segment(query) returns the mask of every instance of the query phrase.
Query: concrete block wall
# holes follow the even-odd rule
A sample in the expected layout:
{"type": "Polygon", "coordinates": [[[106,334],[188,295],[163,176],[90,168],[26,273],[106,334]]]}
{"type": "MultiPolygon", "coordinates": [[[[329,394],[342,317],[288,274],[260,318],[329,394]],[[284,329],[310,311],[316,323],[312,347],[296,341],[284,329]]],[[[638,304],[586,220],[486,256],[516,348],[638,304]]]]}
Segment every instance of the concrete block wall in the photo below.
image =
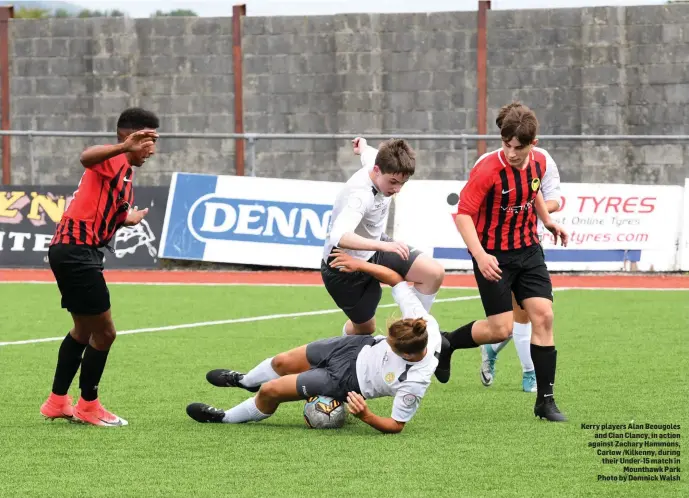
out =
{"type": "MultiPolygon", "coordinates": [[[[476,12],[242,18],[245,130],[249,132],[376,133],[476,133],[476,12]]],[[[689,4],[656,6],[504,11],[488,13],[488,84],[489,132],[494,133],[496,109],[515,98],[536,110],[543,134],[689,134],[689,114],[683,111],[689,97],[689,4]]],[[[232,19],[228,18],[17,20],[11,21],[12,127],[16,129],[112,131],[118,113],[128,105],[142,105],[160,113],[163,132],[233,132],[232,19]]],[[[539,143],[553,153],[565,181],[680,184],[689,176],[689,147],[681,142],[543,142],[539,143]]],[[[257,141],[255,175],[342,181],[359,166],[347,141],[291,140],[257,141]]],[[[139,172],[142,184],[165,184],[174,170],[220,173],[234,173],[234,141],[175,139],[160,142],[160,154],[139,172]]],[[[75,183],[79,177],[78,153],[94,139],[34,138],[34,180],[41,183],[75,183]]],[[[463,178],[461,143],[423,140],[411,142],[418,152],[418,178],[463,178]]],[[[28,140],[16,137],[13,141],[13,178],[16,183],[29,181],[28,140]]],[[[471,143],[470,162],[477,156],[471,143]]]]}

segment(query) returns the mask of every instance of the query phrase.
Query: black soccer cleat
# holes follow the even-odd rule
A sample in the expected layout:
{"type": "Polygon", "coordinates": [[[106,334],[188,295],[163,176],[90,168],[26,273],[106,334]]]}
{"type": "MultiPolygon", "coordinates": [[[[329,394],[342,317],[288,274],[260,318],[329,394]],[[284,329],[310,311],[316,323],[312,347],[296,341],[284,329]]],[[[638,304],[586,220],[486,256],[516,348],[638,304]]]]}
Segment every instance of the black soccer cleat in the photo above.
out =
{"type": "Polygon", "coordinates": [[[224,411],[203,403],[192,403],[187,406],[186,410],[189,417],[200,423],[222,423],[225,415],[224,411]]]}
{"type": "Polygon", "coordinates": [[[222,369],[216,369],[208,372],[206,376],[207,381],[213,385],[219,387],[236,387],[244,389],[252,393],[257,393],[261,386],[247,387],[241,384],[241,381],[244,376],[242,373],[230,370],[222,369]]]}
{"type": "Polygon", "coordinates": [[[451,360],[452,352],[450,343],[447,337],[447,333],[441,332],[442,339],[438,365],[435,371],[435,376],[440,383],[447,383],[450,378],[451,360]]]}
{"type": "Polygon", "coordinates": [[[552,395],[538,400],[534,407],[534,416],[554,422],[566,422],[567,420],[566,416],[560,412],[556,404],[552,395]]]}

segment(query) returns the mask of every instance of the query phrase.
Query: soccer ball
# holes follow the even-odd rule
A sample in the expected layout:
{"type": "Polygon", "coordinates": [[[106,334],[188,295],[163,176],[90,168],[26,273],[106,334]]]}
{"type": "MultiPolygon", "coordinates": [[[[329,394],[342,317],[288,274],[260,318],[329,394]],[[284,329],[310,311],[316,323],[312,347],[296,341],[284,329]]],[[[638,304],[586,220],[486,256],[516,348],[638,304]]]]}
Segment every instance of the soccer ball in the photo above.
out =
{"type": "Polygon", "coordinates": [[[304,418],[306,423],[309,428],[324,429],[340,428],[344,425],[347,414],[343,403],[328,396],[313,396],[308,399],[304,407],[304,418]]]}

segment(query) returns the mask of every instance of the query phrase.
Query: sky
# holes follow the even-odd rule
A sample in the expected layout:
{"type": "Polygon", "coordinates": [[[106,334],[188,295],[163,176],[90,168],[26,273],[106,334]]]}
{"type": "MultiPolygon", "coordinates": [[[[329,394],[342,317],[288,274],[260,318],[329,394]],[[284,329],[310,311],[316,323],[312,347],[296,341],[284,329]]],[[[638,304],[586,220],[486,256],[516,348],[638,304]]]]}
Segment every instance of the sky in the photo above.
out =
{"type": "MultiPolygon", "coordinates": [[[[231,16],[232,4],[244,3],[247,7],[247,15],[254,16],[281,15],[326,15],[339,13],[370,12],[418,12],[476,10],[478,0],[300,0],[124,0],[66,0],[71,3],[85,6],[90,9],[107,10],[119,9],[132,17],[147,17],[156,10],[191,9],[201,16],[216,17],[231,16]]],[[[492,10],[515,9],[531,9],[600,6],[665,4],[667,0],[492,0],[492,10]]]]}

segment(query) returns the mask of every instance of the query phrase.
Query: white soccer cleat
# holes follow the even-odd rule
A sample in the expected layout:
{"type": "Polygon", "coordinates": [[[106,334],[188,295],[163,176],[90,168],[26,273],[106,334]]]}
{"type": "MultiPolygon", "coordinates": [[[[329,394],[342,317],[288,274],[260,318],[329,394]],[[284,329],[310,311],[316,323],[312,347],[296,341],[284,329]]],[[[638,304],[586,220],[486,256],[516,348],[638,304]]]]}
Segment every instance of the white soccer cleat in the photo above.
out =
{"type": "Polygon", "coordinates": [[[480,372],[481,380],[482,384],[487,387],[491,386],[493,384],[495,373],[495,363],[497,356],[491,345],[480,345],[482,361],[480,372]]]}

